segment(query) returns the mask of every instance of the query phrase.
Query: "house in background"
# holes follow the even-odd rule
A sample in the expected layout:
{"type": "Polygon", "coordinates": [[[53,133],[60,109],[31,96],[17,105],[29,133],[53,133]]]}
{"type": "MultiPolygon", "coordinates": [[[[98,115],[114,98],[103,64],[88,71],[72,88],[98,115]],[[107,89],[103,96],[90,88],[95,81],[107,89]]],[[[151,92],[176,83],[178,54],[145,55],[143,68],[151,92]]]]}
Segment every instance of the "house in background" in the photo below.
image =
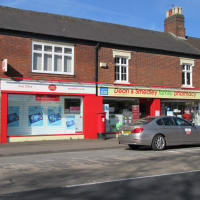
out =
{"type": "Polygon", "coordinates": [[[23,10],[0,6],[0,59],[3,65],[0,72],[1,78],[1,128],[0,139],[1,143],[22,141],[60,139],[97,139],[100,115],[102,111],[106,112],[106,132],[116,134],[121,124],[145,116],[172,115],[181,115],[185,109],[198,110],[200,101],[200,39],[185,36],[184,18],[181,8],[177,7],[167,11],[165,22],[165,32],[160,32],[101,22],[58,15],[23,10]]]}

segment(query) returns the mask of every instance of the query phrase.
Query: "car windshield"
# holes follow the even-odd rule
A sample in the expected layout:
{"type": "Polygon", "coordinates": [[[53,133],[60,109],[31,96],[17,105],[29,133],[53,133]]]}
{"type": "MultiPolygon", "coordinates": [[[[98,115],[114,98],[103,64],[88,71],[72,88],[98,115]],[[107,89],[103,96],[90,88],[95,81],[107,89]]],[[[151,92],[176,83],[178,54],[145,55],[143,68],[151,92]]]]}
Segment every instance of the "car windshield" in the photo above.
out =
{"type": "Polygon", "coordinates": [[[133,122],[133,125],[141,125],[150,123],[151,121],[155,119],[156,118],[150,117],[145,117],[147,118],[142,118],[133,122]]]}

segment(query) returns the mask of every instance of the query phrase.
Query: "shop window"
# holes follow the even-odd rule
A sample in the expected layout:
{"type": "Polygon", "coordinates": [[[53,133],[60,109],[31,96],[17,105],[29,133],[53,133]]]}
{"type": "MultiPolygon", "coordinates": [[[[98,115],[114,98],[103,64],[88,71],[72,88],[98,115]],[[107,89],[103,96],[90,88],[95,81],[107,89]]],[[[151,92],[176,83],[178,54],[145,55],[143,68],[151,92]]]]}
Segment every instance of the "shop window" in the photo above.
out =
{"type": "Polygon", "coordinates": [[[65,109],[65,114],[80,114],[81,108],[81,100],[79,99],[65,99],[64,103],[65,109]]]}
{"type": "Polygon", "coordinates": [[[128,59],[124,57],[116,56],[115,59],[115,81],[118,82],[128,82],[128,59]]]}
{"type": "Polygon", "coordinates": [[[192,87],[192,66],[189,64],[182,64],[182,84],[183,86],[187,86],[192,87]]]}
{"type": "Polygon", "coordinates": [[[8,98],[7,131],[8,136],[27,135],[40,135],[63,134],[76,134],[77,132],[81,133],[83,129],[83,120],[81,108],[82,102],[81,98],[68,97],[62,96],[57,97],[53,96],[41,95],[31,95],[13,94],[9,94],[8,98]]]}
{"type": "Polygon", "coordinates": [[[69,46],[57,45],[45,43],[37,42],[33,42],[32,55],[32,71],[35,72],[45,73],[66,74],[73,75],[74,73],[74,66],[73,62],[74,52],[73,46],[69,46]]]}

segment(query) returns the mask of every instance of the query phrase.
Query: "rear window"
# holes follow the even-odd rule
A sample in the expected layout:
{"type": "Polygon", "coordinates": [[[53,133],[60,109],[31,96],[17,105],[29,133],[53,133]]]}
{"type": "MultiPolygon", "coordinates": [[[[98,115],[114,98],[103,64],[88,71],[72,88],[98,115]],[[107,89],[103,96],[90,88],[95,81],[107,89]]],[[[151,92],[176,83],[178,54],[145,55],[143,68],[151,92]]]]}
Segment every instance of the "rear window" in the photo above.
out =
{"type": "Polygon", "coordinates": [[[138,120],[137,119],[134,123],[133,121],[133,125],[142,125],[147,124],[154,120],[156,118],[148,117],[146,118],[142,118],[138,120]]]}

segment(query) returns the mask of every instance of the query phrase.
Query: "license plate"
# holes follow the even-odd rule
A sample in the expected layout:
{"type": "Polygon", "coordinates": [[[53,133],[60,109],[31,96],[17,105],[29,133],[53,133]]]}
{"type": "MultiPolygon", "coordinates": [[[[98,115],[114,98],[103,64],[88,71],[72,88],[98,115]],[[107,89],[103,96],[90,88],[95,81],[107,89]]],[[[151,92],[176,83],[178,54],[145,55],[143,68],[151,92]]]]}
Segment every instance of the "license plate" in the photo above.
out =
{"type": "Polygon", "coordinates": [[[123,136],[124,135],[128,135],[131,134],[131,131],[122,131],[123,136]]]}

